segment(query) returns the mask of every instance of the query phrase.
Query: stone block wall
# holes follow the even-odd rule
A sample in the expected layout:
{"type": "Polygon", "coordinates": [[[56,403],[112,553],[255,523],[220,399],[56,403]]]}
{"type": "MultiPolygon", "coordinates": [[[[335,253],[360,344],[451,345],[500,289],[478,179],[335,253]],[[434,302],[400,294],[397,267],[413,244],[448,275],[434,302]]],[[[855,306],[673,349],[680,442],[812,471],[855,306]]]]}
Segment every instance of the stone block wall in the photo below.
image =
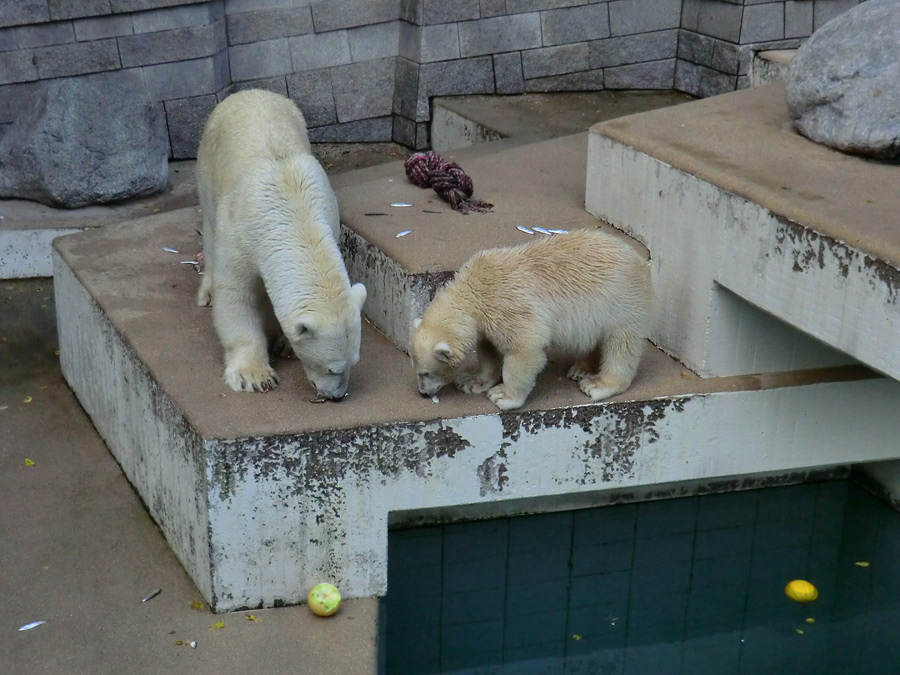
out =
{"type": "Polygon", "coordinates": [[[120,69],[139,69],[152,96],[165,108],[172,158],[193,158],[205,119],[218,101],[236,90],[258,86],[290,96],[305,111],[313,142],[396,141],[414,148],[427,147],[432,96],[612,89],[678,89],[701,97],[749,86],[748,68],[754,50],[796,47],[816,28],[859,0],[146,0],[18,0],[0,3],[0,134],[42,80],[120,69]]]}

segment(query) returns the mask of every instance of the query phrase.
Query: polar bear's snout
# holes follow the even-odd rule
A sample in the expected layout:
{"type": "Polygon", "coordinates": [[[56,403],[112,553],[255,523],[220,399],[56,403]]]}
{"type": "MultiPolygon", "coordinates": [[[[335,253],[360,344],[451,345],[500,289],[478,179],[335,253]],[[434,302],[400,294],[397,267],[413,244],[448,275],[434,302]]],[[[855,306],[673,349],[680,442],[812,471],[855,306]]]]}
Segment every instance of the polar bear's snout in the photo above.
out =
{"type": "Polygon", "coordinates": [[[339,373],[329,374],[323,377],[315,378],[309,378],[316,389],[318,396],[332,400],[340,401],[344,398],[347,392],[349,383],[349,374],[346,370],[339,373]]]}

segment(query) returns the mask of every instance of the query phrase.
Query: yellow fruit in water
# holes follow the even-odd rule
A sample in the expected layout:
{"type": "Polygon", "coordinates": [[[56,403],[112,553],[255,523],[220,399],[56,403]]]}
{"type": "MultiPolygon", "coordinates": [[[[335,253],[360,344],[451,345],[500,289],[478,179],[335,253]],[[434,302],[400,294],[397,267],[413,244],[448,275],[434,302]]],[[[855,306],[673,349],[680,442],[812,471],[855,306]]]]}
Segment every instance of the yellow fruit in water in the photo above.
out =
{"type": "Polygon", "coordinates": [[[334,585],[327,583],[320,583],[313,587],[308,595],[308,602],[310,610],[316,615],[324,617],[331,616],[339,609],[341,601],[341,596],[339,591],[334,585]]]}
{"type": "Polygon", "coordinates": [[[793,580],[786,585],[785,590],[785,594],[791,599],[799,603],[807,603],[816,600],[818,596],[818,591],[814,585],[807,581],[803,580],[793,580]]]}

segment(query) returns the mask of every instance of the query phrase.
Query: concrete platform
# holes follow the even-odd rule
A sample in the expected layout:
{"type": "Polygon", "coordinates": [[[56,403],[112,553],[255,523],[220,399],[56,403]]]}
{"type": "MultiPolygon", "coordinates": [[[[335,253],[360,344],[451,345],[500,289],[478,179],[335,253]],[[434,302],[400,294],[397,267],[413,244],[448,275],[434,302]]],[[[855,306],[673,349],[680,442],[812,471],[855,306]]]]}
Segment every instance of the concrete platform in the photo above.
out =
{"type": "Polygon", "coordinates": [[[839,361],[841,357],[823,344],[894,378],[900,378],[900,304],[896,301],[900,283],[900,201],[896,165],[864,160],[820,146],[795,133],[787,115],[782,84],[774,84],[603,123],[590,130],[586,209],[639,239],[652,251],[662,314],[654,341],[700,374],[714,376],[814,366],[839,361]],[[784,323],[814,337],[819,343],[786,339],[784,323]]]}
{"type": "MultiPolygon", "coordinates": [[[[900,385],[860,368],[848,368],[731,378],[699,379],[660,351],[649,349],[633,389],[609,403],[589,404],[557,365],[547,371],[524,409],[500,416],[486,398],[447,391],[437,405],[418,395],[407,356],[373,328],[365,329],[361,363],[352,376],[350,397],[341,404],[315,405],[296,360],[276,363],[286,381],[277,391],[264,395],[234,394],[220,381],[220,355],[207,310],[193,305],[196,274],[163,246],[191,252],[198,246],[196,209],[186,209],[59,239],[55,243],[55,281],[63,374],[206,600],[217,611],[298,603],[314,581],[333,580],[350,597],[381,595],[386,591],[387,527],[394,515],[468,505],[471,514],[493,514],[500,502],[525,511],[559,508],[561,498],[602,499],[603,493],[695,481],[721,487],[737,477],[811,470],[890,457],[900,426],[892,412],[900,402],[900,385]]],[[[510,182],[498,202],[517,205],[504,210],[495,237],[528,237],[514,230],[524,210],[557,217],[581,189],[536,168],[530,179],[510,182]]],[[[456,214],[419,214],[404,208],[404,218],[440,217],[464,246],[475,246],[487,236],[487,221],[456,214]]],[[[349,224],[364,218],[357,209],[391,208],[362,198],[374,188],[363,186],[342,204],[349,224]]],[[[466,252],[437,236],[422,252],[439,251],[448,265],[466,252]]],[[[563,156],[571,138],[532,153],[532,166],[540,167],[540,157],[563,156]]],[[[483,196],[491,198],[489,179],[483,196]]]]}

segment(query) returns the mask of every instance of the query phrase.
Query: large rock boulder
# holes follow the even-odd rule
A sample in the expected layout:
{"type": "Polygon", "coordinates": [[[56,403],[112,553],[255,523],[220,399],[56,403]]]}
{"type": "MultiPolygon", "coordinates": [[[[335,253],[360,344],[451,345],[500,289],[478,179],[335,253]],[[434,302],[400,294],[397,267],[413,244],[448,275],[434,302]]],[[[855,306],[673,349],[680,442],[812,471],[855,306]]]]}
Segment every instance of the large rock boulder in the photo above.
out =
{"type": "Polygon", "coordinates": [[[786,103],[799,131],[810,139],[844,151],[880,158],[900,157],[900,0],[868,0],[825,24],[798,50],[789,67],[786,79],[786,103]]]}
{"type": "Polygon", "coordinates": [[[26,105],[0,140],[0,197],[25,198],[58,207],[72,208],[119,201],[154,193],[165,189],[168,177],[166,128],[161,106],[151,101],[139,74],[128,70],[83,77],[48,81],[26,105]]]}

